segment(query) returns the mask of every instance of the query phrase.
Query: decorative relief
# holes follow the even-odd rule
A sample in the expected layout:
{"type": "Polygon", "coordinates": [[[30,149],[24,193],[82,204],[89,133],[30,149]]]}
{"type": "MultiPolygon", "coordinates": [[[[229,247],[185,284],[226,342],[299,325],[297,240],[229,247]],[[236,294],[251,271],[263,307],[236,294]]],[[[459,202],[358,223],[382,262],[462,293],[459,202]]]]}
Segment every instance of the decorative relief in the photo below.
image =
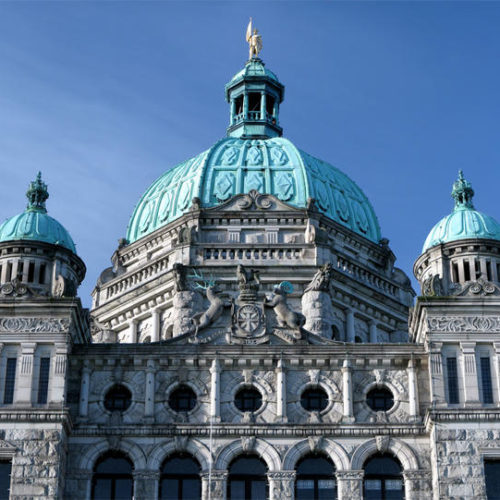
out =
{"type": "Polygon", "coordinates": [[[181,187],[178,197],[178,201],[177,203],[178,209],[182,211],[186,209],[188,207],[190,200],[191,202],[192,181],[190,182],[184,182],[181,187]]]}
{"type": "Polygon", "coordinates": [[[287,201],[291,199],[294,195],[294,186],[293,177],[290,172],[279,172],[275,178],[274,185],[278,188],[277,193],[278,198],[283,201],[287,201]]]}
{"type": "Polygon", "coordinates": [[[348,222],[350,216],[349,212],[349,208],[347,200],[343,192],[337,191],[335,194],[336,210],[338,215],[343,222],[348,222]]]}
{"type": "Polygon", "coordinates": [[[448,332],[452,333],[465,332],[477,332],[500,333],[500,316],[444,316],[440,317],[428,317],[428,324],[429,330],[436,332],[448,332]]]}
{"type": "Polygon", "coordinates": [[[441,296],[444,294],[441,279],[439,275],[434,275],[425,279],[422,284],[422,292],[423,296],[441,296]]]}
{"type": "Polygon", "coordinates": [[[471,283],[467,283],[463,285],[455,284],[451,292],[455,296],[477,296],[500,295],[500,288],[495,284],[483,279],[484,278],[480,278],[476,281],[471,283]]]}
{"type": "Polygon", "coordinates": [[[40,318],[27,318],[17,317],[15,318],[0,318],[0,333],[60,333],[68,331],[70,324],[70,319],[40,318]]]}
{"type": "Polygon", "coordinates": [[[165,222],[168,218],[170,213],[173,197],[173,193],[170,189],[170,191],[165,192],[160,202],[159,211],[159,218],[160,222],[165,222]]]}
{"type": "Polygon", "coordinates": [[[256,146],[251,146],[248,151],[247,156],[247,164],[250,165],[258,165],[262,164],[263,159],[261,150],[256,146]]]}
{"type": "Polygon", "coordinates": [[[270,151],[272,161],[274,165],[278,165],[282,166],[286,164],[289,160],[287,154],[284,152],[282,148],[278,147],[273,147],[270,151]]]}
{"type": "Polygon", "coordinates": [[[219,203],[228,199],[232,196],[234,183],[234,175],[229,172],[223,172],[219,173],[214,183],[214,194],[219,203]]]}
{"type": "Polygon", "coordinates": [[[367,232],[369,228],[369,223],[367,217],[363,208],[357,202],[353,202],[353,206],[356,222],[358,227],[362,233],[367,233],[367,232]]]}
{"type": "Polygon", "coordinates": [[[239,152],[238,148],[237,148],[233,146],[229,146],[224,152],[222,156],[222,164],[227,165],[233,165],[236,161],[238,157],[238,152],[239,152]]]}
{"type": "Polygon", "coordinates": [[[237,204],[240,209],[248,209],[252,208],[263,209],[268,209],[272,207],[272,201],[269,196],[260,194],[257,190],[250,190],[250,192],[242,197],[238,200],[237,204]]]}
{"type": "Polygon", "coordinates": [[[20,281],[17,277],[9,283],[6,283],[0,287],[0,294],[5,296],[10,295],[17,297],[18,296],[22,296],[28,294],[28,287],[22,283],[20,281]]]}
{"type": "Polygon", "coordinates": [[[260,192],[264,192],[264,179],[262,174],[258,172],[251,172],[246,175],[245,181],[245,193],[251,190],[255,190],[260,192]]]}
{"type": "Polygon", "coordinates": [[[147,231],[151,222],[153,213],[153,210],[155,202],[153,201],[147,201],[149,202],[145,205],[140,218],[139,227],[139,231],[143,233],[147,231]]]}

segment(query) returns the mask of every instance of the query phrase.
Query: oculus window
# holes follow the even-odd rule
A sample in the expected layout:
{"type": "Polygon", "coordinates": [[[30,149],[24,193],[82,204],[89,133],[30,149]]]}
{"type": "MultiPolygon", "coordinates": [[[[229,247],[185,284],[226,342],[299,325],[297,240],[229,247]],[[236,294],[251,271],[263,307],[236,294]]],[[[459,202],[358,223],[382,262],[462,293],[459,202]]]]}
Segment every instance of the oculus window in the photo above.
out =
{"type": "Polygon", "coordinates": [[[378,412],[380,411],[385,412],[389,410],[393,407],[394,403],[394,398],[392,393],[389,389],[385,388],[376,388],[369,391],[366,397],[366,403],[373,411],[378,412]]]}
{"type": "Polygon", "coordinates": [[[300,402],[303,408],[308,411],[323,411],[327,407],[328,403],[328,396],[326,392],[323,388],[319,387],[312,387],[307,389],[302,393],[300,402]]]}
{"type": "Polygon", "coordinates": [[[105,398],[104,403],[105,408],[109,411],[120,411],[122,412],[126,410],[130,407],[132,399],[132,395],[129,389],[122,385],[114,385],[106,394],[105,398]]]}
{"type": "Polygon", "coordinates": [[[258,410],[262,405],[262,395],[258,390],[253,387],[244,387],[237,392],[235,398],[234,402],[236,407],[242,412],[254,412],[258,410]]]}
{"type": "Polygon", "coordinates": [[[170,407],[173,411],[180,412],[188,412],[194,409],[197,401],[197,397],[193,390],[189,387],[183,385],[173,390],[169,397],[168,403],[170,407]]]}

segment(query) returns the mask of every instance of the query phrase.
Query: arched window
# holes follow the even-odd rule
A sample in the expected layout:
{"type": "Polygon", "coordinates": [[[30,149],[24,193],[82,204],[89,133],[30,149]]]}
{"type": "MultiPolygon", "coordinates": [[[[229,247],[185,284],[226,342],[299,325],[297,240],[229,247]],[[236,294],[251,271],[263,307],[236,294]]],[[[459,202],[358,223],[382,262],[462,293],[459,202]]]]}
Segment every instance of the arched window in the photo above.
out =
{"type": "Polygon", "coordinates": [[[367,500],[404,500],[404,486],[402,472],[402,467],[396,459],[389,455],[380,454],[370,458],[365,462],[364,469],[365,474],[364,481],[364,498],[367,500]]]}
{"type": "Polygon", "coordinates": [[[255,456],[250,455],[240,457],[234,460],[229,468],[228,488],[228,492],[227,496],[228,500],[264,500],[268,498],[268,489],[266,473],[267,473],[267,467],[264,461],[255,456]]]}
{"type": "Polygon", "coordinates": [[[177,454],[168,458],[164,463],[161,470],[159,500],[189,500],[201,498],[200,466],[191,456],[184,454],[177,454]]]}
{"type": "Polygon", "coordinates": [[[299,461],[296,468],[295,500],[321,500],[326,499],[333,500],[337,498],[337,491],[335,477],[334,475],[335,471],[334,466],[330,460],[323,456],[319,455],[308,455],[299,461]]]}
{"type": "Polygon", "coordinates": [[[133,479],[132,475],[133,467],[132,463],[125,454],[118,452],[109,452],[102,456],[95,464],[92,482],[92,500],[128,500],[133,498],[133,479]]]}

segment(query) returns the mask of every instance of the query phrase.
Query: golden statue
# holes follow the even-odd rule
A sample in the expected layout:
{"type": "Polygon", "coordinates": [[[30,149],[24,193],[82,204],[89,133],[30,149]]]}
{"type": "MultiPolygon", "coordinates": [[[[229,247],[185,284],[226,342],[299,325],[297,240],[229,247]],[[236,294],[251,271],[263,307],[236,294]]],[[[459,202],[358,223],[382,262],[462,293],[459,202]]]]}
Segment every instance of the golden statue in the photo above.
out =
{"type": "Polygon", "coordinates": [[[249,44],[249,59],[257,58],[263,46],[261,34],[260,36],[257,29],[252,29],[252,19],[251,17],[247,29],[246,36],[246,40],[249,44]]]}

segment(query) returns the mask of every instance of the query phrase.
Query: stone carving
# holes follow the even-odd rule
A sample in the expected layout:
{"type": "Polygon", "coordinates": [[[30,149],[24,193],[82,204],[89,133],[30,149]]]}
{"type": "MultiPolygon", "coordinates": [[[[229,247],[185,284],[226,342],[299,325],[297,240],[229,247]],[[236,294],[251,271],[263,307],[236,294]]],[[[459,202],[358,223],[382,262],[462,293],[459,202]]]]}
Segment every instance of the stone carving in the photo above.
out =
{"type": "Polygon", "coordinates": [[[329,292],[329,287],[332,276],[332,267],[331,263],[327,263],[320,267],[307,287],[306,286],[305,292],[312,291],[318,291],[329,292]]]}
{"type": "Polygon", "coordinates": [[[380,453],[385,453],[388,449],[390,440],[390,436],[377,436],[375,437],[377,449],[380,453]]]}
{"type": "Polygon", "coordinates": [[[272,201],[270,197],[266,195],[261,194],[255,190],[250,190],[249,193],[244,195],[238,200],[237,205],[239,208],[244,210],[253,208],[260,209],[268,209],[272,207],[272,201]]]}
{"type": "Polygon", "coordinates": [[[187,268],[181,263],[175,263],[173,266],[174,284],[174,288],[176,292],[188,291],[189,287],[187,279],[187,268]]]}
{"type": "Polygon", "coordinates": [[[187,445],[189,438],[188,436],[182,436],[176,435],[174,438],[174,447],[177,452],[181,452],[186,450],[187,445]]]}
{"type": "Polygon", "coordinates": [[[256,442],[256,440],[255,436],[251,436],[247,437],[241,437],[241,442],[242,450],[246,453],[248,453],[254,450],[256,442]]]}
{"type": "Polygon", "coordinates": [[[181,245],[182,244],[189,244],[193,243],[197,241],[198,233],[196,227],[183,227],[178,231],[177,244],[181,245]]]}
{"type": "Polygon", "coordinates": [[[332,277],[332,267],[330,262],[320,267],[307,287],[302,298],[302,310],[306,312],[306,321],[304,325],[304,329],[315,334],[328,339],[332,339],[333,335],[333,325],[335,321],[335,316],[330,294],[329,293],[331,277],[332,277]]]}
{"type": "Polygon", "coordinates": [[[106,328],[93,317],[91,315],[90,320],[90,330],[93,343],[113,343],[117,342],[117,334],[112,330],[106,328]]]}
{"type": "Polygon", "coordinates": [[[17,317],[13,318],[0,318],[0,333],[62,333],[68,331],[70,324],[70,320],[65,318],[58,319],[52,318],[30,318],[17,317]]]}
{"type": "Polygon", "coordinates": [[[422,292],[423,296],[441,296],[444,294],[441,279],[439,275],[434,275],[425,279],[422,284],[422,292]]]}
{"type": "Polygon", "coordinates": [[[310,369],[308,372],[310,379],[311,384],[316,385],[318,385],[321,374],[321,370],[315,369],[310,369]]]}
{"type": "Polygon", "coordinates": [[[28,287],[24,284],[17,278],[12,280],[12,281],[1,286],[0,293],[5,296],[11,295],[14,297],[18,297],[26,295],[28,292],[28,287]]]}
{"type": "Polygon", "coordinates": [[[238,285],[240,292],[239,300],[243,301],[252,300],[256,299],[260,284],[259,271],[254,270],[250,269],[247,270],[243,265],[239,264],[237,267],[237,271],[238,285]]]}
{"type": "Polygon", "coordinates": [[[264,304],[266,306],[274,309],[279,327],[288,327],[297,331],[300,336],[301,329],[305,322],[305,317],[300,313],[295,312],[291,310],[287,302],[287,297],[286,299],[287,292],[284,286],[284,282],[274,288],[274,291],[271,297],[266,297],[264,304]]]}
{"type": "Polygon", "coordinates": [[[456,333],[463,332],[500,333],[500,316],[442,316],[438,317],[428,317],[428,329],[435,332],[449,332],[456,333]]]}
{"type": "Polygon", "coordinates": [[[193,197],[191,202],[190,211],[197,211],[201,210],[201,199],[198,197],[193,197]]]}
{"type": "Polygon", "coordinates": [[[321,449],[323,442],[323,437],[321,436],[310,436],[306,439],[308,439],[308,445],[311,452],[312,453],[319,451],[321,449]]]}
{"type": "Polygon", "coordinates": [[[457,296],[479,296],[500,295],[500,288],[496,285],[482,278],[480,278],[474,282],[470,282],[463,285],[458,284],[454,284],[450,294],[457,296]]]}

